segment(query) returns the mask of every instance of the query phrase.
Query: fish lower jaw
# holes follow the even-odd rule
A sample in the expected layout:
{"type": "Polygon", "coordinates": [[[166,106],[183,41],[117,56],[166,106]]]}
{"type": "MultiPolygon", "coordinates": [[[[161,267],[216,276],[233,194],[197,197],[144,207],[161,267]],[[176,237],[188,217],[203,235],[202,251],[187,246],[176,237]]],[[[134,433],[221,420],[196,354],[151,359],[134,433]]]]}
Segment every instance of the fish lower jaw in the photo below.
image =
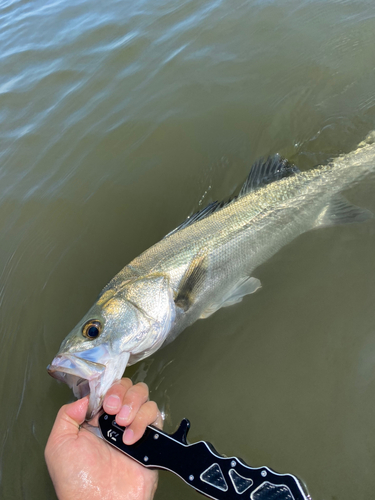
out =
{"type": "MultiPolygon", "coordinates": [[[[92,385],[93,379],[83,377],[79,374],[75,374],[70,372],[60,370],[53,367],[51,364],[47,369],[50,375],[54,378],[58,380],[67,384],[69,388],[73,391],[74,395],[78,400],[90,394],[91,391],[90,382],[92,385]]],[[[97,379],[98,377],[94,377],[97,379]]]]}
{"type": "MultiPolygon", "coordinates": [[[[89,404],[90,414],[93,410],[92,409],[98,405],[98,399],[97,391],[101,384],[101,380],[105,371],[105,367],[102,365],[97,365],[94,370],[92,366],[90,366],[91,370],[88,367],[88,363],[82,361],[73,356],[57,356],[47,368],[49,374],[56,379],[67,384],[70,389],[72,389],[74,396],[79,399],[89,395],[89,404]]],[[[95,365],[92,363],[89,365],[95,365]]]]}
{"type": "Polygon", "coordinates": [[[75,397],[80,399],[89,395],[89,403],[86,415],[86,420],[91,419],[100,410],[105,394],[114,382],[120,380],[125,370],[130,354],[126,352],[124,352],[105,361],[106,364],[90,361],[80,358],[78,354],[62,354],[55,357],[52,362],[47,368],[48,372],[52,377],[65,383],[72,389],[75,397]]]}
{"type": "Polygon", "coordinates": [[[86,416],[86,419],[92,418],[99,410],[103,399],[98,394],[98,387],[100,387],[100,376],[91,378],[85,378],[81,376],[61,371],[52,371],[53,369],[49,368],[48,371],[51,376],[56,379],[67,384],[70,389],[72,389],[74,395],[77,399],[81,399],[89,395],[89,404],[86,416]]]}

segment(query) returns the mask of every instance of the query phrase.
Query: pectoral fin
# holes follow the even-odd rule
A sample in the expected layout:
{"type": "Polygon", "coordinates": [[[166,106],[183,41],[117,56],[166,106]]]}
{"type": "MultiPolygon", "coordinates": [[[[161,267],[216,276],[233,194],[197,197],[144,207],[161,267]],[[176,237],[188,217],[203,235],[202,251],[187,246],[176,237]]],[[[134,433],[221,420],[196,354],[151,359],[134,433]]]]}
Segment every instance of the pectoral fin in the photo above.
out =
{"type": "Polygon", "coordinates": [[[255,292],[259,288],[261,287],[261,283],[259,279],[252,277],[246,277],[240,279],[219,302],[213,304],[201,314],[200,318],[202,319],[210,316],[220,308],[230,306],[241,301],[244,296],[255,292]]]}
{"type": "Polygon", "coordinates": [[[186,312],[191,307],[203,286],[207,277],[208,269],[208,257],[206,253],[202,252],[195,257],[188,268],[180,283],[178,292],[175,298],[175,304],[186,312]]]}
{"type": "Polygon", "coordinates": [[[363,222],[373,217],[373,213],[368,210],[349,203],[343,196],[339,195],[334,197],[328,206],[324,208],[324,209],[316,220],[314,227],[325,227],[335,225],[352,223],[363,222]]]}

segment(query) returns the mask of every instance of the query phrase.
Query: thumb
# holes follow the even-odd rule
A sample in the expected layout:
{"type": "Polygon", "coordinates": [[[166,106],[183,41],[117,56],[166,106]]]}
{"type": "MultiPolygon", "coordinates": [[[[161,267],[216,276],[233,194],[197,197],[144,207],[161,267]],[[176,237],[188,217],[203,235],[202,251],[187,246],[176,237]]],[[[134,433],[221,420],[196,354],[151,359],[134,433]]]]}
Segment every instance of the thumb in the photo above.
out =
{"type": "Polygon", "coordinates": [[[88,406],[89,400],[88,395],[84,398],[76,401],[70,404],[65,405],[59,410],[53,427],[49,439],[53,441],[56,440],[67,439],[78,435],[80,425],[84,422],[88,406]]]}
{"type": "Polygon", "coordinates": [[[65,445],[69,445],[78,438],[79,426],[84,422],[89,400],[87,396],[70,404],[64,405],[59,411],[46,445],[45,454],[46,463],[52,477],[56,465],[61,462],[54,457],[61,455],[61,450],[66,450],[65,445]]]}

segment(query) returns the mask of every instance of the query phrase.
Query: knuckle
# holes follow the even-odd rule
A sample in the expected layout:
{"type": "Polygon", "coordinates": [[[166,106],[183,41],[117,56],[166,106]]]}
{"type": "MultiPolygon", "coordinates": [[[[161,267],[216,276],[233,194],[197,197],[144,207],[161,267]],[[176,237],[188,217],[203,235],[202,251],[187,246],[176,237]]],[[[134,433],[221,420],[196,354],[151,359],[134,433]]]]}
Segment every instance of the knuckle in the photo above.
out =
{"type": "Polygon", "coordinates": [[[148,388],[146,384],[142,383],[139,383],[135,385],[130,389],[128,394],[134,399],[141,401],[147,401],[148,397],[148,388]]]}
{"type": "Polygon", "coordinates": [[[140,382],[133,387],[137,387],[137,388],[142,395],[146,395],[148,397],[149,390],[147,384],[144,383],[144,382],[140,382]]]}
{"type": "Polygon", "coordinates": [[[159,412],[158,406],[157,406],[156,402],[152,401],[150,401],[147,403],[148,409],[150,414],[154,415],[155,419],[156,418],[159,412]]]}
{"type": "Polygon", "coordinates": [[[127,378],[126,379],[124,378],[114,383],[107,392],[106,397],[110,395],[116,395],[120,397],[120,398],[131,388],[132,384],[131,380],[127,378]]]}
{"type": "Polygon", "coordinates": [[[134,420],[138,423],[142,423],[147,420],[147,411],[144,410],[146,409],[142,406],[137,413],[134,420]]]}
{"type": "Polygon", "coordinates": [[[150,424],[154,422],[157,417],[158,413],[158,408],[155,402],[151,401],[146,403],[139,409],[139,410],[137,414],[137,421],[141,423],[141,425],[145,426],[150,424]]]}
{"type": "Polygon", "coordinates": [[[125,377],[120,380],[120,382],[121,384],[127,386],[125,387],[129,387],[133,386],[133,383],[130,378],[126,377],[125,377]]]}
{"type": "Polygon", "coordinates": [[[132,385],[132,381],[128,378],[123,378],[113,383],[110,389],[119,389],[117,390],[127,389],[131,387],[132,385]]]}

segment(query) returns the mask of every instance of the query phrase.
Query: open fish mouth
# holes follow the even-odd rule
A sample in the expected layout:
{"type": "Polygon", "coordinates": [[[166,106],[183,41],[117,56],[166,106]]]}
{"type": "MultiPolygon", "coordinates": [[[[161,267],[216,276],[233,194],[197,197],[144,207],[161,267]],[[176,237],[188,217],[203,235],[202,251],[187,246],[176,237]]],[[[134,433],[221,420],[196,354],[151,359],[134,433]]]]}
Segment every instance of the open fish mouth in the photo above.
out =
{"type": "Polygon", "coordinates": [[[105,394],[112,384],[121,378],[125,369],[129,357],[129,353],[123,353],[114,357],[110,356],[107,350],[103,352],[100,361],[92,361],[88,358],[96,357],[97,352],[93,353],[94,349],[80,352],[72,354],[59,353],[47,368],[49,374],[56,379],[66,383],[73,391],[75,397],[79,399],[89,395],[89,404],[86,416],[86,419],[90,419],[100,410],[105,394]]]}
{"type": "Polygon", "coordinates": [[[53,360],[51,364],[47,368],[49,374],[53,377],[67,384],[73,391],[75,397],[82,398],[90,394],[90,380],[92,385],[95,380],[101,377],[106,367],[102,364],[87,362],[85,362],[77,356],[73,355],[58,355],[53,360]]]}
{"type": "Polygon", "coordinates": [[[89,380],[69,373],[58,371],[54,371],[49,365],[48,370],[50,375],[55,378],[65,383],[72,389],[74,394],[77,399],[80,399],[90,394],[90,384],[89,380]]]}

